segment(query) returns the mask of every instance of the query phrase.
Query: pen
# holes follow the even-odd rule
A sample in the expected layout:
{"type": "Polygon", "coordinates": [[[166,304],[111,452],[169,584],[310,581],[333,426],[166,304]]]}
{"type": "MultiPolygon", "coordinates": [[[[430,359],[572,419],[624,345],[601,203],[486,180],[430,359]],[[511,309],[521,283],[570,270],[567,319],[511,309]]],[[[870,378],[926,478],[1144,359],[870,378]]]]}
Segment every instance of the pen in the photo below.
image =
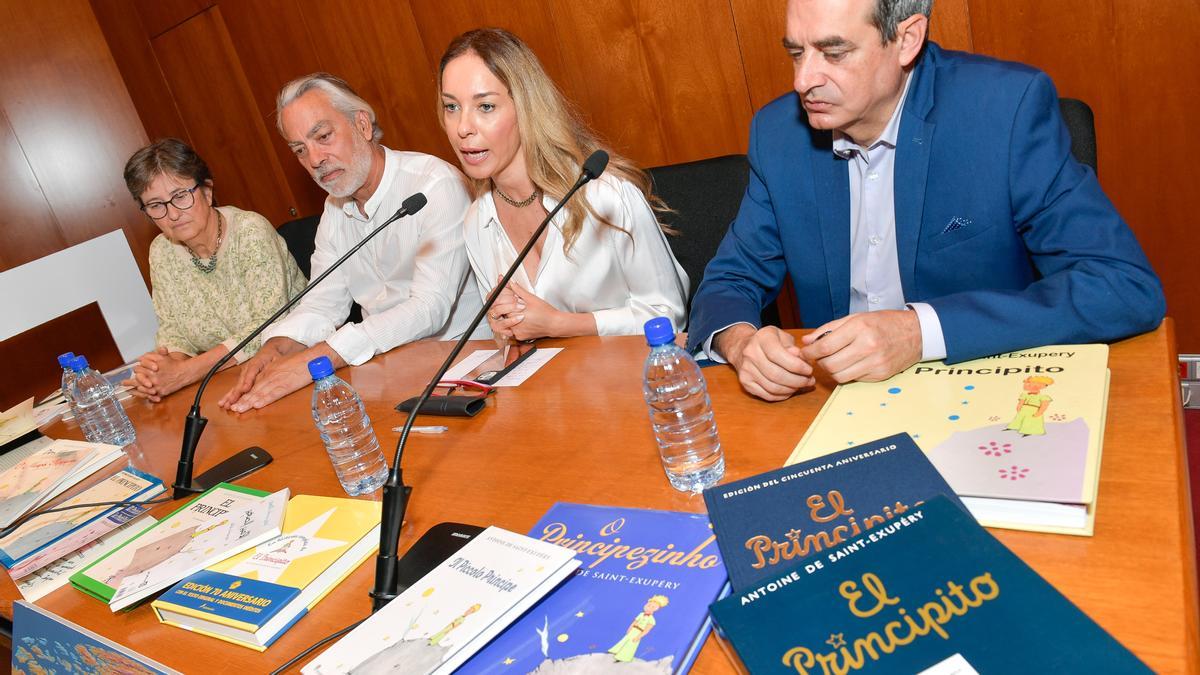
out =
{"type": "MultiPolygon", "coordinates": [[[[438,434],[448,431],[448,427],[441,425],[434,425],[432,426],[412,426],[411,431],[415,433],[434,434],[438,434]]],[[[403,427],[393,427],[393,431],[398,432],[402,431],[403,427]]]]}

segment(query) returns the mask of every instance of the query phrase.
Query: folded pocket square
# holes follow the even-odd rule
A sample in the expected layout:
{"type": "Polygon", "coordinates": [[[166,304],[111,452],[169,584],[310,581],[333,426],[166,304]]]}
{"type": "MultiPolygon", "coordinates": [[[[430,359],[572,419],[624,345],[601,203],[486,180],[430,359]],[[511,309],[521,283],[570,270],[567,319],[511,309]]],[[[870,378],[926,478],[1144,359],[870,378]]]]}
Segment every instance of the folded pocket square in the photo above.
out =
{"type": "Polygon", "coordinates": [[[952,218],[942,231],[940,234],[946,234],[963,228],[971,225],[973,221],[970,219],[956,216],[952,218]]]}

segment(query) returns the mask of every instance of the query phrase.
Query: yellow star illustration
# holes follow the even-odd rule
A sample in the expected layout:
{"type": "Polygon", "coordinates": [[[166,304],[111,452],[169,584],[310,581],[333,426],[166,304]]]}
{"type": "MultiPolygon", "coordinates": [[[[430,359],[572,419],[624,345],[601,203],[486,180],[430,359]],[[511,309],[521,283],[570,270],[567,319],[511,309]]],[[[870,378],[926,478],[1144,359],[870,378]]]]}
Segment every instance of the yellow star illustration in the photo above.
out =
{"type": "Polygon", "coordinates": [[[584,612],[580,611],[579,611],[574,615],[578,618],[580,618],[584,616],[584,612]]]}
{"type": "Polygon", "coordinates": [[[838,633],[836,634],[831,634],[831,637],[826,642],[834,649],[842,648],[846,644],[843,633],[838,633]]]}
{"type": "Polygon", "coordinates": [[[510,657],[508,658],[507,658],[503,661],[504,665],[510,665],[515,662],[513,661],[515,660],[510,657]]]}

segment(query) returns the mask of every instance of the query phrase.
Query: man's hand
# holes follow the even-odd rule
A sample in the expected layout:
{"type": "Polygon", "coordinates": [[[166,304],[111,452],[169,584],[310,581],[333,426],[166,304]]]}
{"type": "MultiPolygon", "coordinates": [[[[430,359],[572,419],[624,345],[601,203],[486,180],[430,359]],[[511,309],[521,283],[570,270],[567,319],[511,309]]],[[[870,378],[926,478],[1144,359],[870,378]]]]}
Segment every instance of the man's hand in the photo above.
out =
{"type": "Polygon", "coordinates": [[[304,345],[289,338],[281,337],[274,337],[263,344],[255,355],[242,364],[238,382],[218,402],[219,407],[227,409],[233,409],[233,405],[253,388],[261,374],[275,361],[288,354],[304,350],[304,345]]]}
{"type": "Polygon", "coordinates": [[[922,355],[922,336],[917,312],[904,310],[882,310],[873,312],[857,313],[824,324],[802,338],[804,346],[800,353],[806,360],[827,370],[839,384],[854,381],[881,381],[917,363],[922,355]]]}
{"type": "Polygon", "coordinates": [[[796,345],[794,337],[778,328],[769,326],[757,330],[747,324],[737,324],[719,333],[714,340],[716,348],[738,373],[739,381],[744,390],[753,395],[768,401],[782,401],[800,390],[814,386],[815,380],[812,376],[812,366],[802,356],[800,348],[796,345]]]}
{"type": "Polygon", "coordinates": [[[307,349],[274,359],[259,375],[252,388],[228,406],[231,411],[239,413],[262,408],[277,400],[310,384],[312,379],[307,367],[308,362],[320,356],[328,356],[335,369],[345,366],[346,362],[324,342],[307,349]]]}

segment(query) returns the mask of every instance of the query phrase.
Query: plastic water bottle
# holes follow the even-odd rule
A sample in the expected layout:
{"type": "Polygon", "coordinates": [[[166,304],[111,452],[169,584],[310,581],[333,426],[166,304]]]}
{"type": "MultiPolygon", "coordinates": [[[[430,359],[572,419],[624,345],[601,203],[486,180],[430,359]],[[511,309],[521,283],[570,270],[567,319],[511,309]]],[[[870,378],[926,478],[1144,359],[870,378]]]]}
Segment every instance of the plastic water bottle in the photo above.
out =
{"type": "Polygon", "coordinates": [[[314,382],[312,401],[312,415],[339,480],[347,493],[352,496],[373,493],[385,483],[389,474],[387,464],[361,400],[353,388],[334,374],[334,369],[328,357],[321,356],[309,362],[308,367],[314,382]]]}
{"type": "Polygon", "coordinates": [[[74,379],[70,386],[70,396],[77,419],[88,441],[124,446],[137,440],[135,430],[107,379],[89,366],[86,357],[79,355],[72,362],[74,379]]]}
{"type": "Polygon", "coordinates": [[[669,318],[659,317],[645,322],[644,332],[651,349],[644,366],[644,394],[664,470],[671,485],[680,491],[699,492],[717,483],[724,476],[725,464],[705,380],[697,363],[686,351],[675,344],[675,334],[669,318]]]}
{"type": "Polygon", "coordinates": [[[58,363],[62,367],[61,388],[61,392],[63,397],[71,406],[74,411],[71,395],[70,386],[75,377],[71,364],[75,357],[74,353],[69,352],[57,356],[58,363]]]}

